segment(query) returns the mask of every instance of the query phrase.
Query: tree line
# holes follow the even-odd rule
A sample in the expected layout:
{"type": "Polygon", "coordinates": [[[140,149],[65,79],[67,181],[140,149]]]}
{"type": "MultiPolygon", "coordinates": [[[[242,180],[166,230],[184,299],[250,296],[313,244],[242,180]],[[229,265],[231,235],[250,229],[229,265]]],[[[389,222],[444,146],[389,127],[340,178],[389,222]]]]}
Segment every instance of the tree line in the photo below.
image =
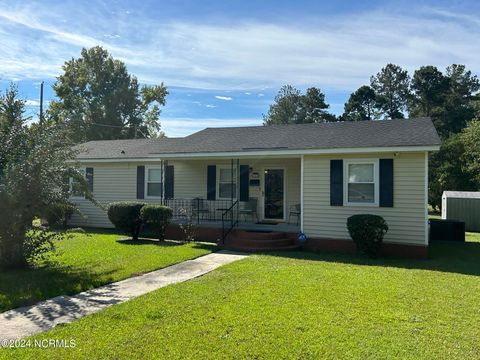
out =
{"type": "Polygon", "coordinates": [[[337,116],[328,112],[329,105],[325,100],[325,95],[320,88],[314,87],[309,88],[303,93],[289,84],[281,88],[267,114],[263,115],[264,125],[278,124],[309,123],[332,121],[353,121],[395,119],[409,117],[430,116],[434,122],[438,132],[444,139],[452,133],[457,133],[466,126],[467,121],[472,120],[478,113],[480,98],[478,94],[480,83],[479,78],[463,65],[454,64],[446,68],[445,72],[441,72],[437,67],[429,65],[420,67],[410,77],[407,71],[394,64],[388,64],[375,75],[371,76],[369,84],[361,86],[350,95],[348,100],[345,104],[343,115],[337,116]]]}
{"type": "Polygon", "coordinates": [[[289,84],[281,88],[263,119],[264,125],[283,124],[317,123],[335,121],[361,121],[395,119],[409,117],[431,117],[434,124],[442,140],[442,145],[439,152],[431,154],[429,172],[429,200],[432,207],[439,208],[442,192],[446,190],[480,191],[480,101],[480,80],[463,65],[453,64],[442,71],[431,65],[423,66],[414,71],[413,76],[396,64],[388,64],[376,74],[371,76],[369,84],[361,86],[350,95],[345,105],[343,114],[336,116],[328,111],[329,105],[325,100],[325,94],[317,87],[308,88],[304,93],[289,84]]]}

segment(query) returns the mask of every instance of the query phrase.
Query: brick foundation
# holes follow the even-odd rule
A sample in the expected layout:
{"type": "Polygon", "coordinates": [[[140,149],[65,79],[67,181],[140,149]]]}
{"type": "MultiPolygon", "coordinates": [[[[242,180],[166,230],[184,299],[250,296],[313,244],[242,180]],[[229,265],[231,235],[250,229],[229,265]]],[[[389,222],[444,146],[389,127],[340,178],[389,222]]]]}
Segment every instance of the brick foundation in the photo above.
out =
{"type": "MultiPolygon", "coordinates": [[[[308,250],[319,251],[327,251],[354,254],[356,250],[354,242],[350,240],[327,239],[309,238],[304,245],[304,248],[308,250]]],[[[393,257],[411,258],[424,259],[428,257],[428,247],[415,245],[402,244],[384,243],[382,246],[380,256],[393,257]]]]}

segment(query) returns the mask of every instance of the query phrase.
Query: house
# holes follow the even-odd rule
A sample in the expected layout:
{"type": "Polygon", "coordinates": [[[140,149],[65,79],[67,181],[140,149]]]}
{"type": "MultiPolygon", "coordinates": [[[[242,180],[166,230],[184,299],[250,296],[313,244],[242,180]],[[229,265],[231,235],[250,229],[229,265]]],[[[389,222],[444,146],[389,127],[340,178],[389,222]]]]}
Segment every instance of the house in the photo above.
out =
{"type": "Polygon", "coordinates": [[[454,191],[444,191],[442,195],[442,219],[455,220],[464,222],[466,231],[480,232],[480,192],[454,191]]]}
{"type": "MultiPolygon", "coordinates": [[[[202,238],[220,238],[227,241],[229,231],[243,231],[242,235],[252,247],[256,240],[281,241],[295,236],[301,230],[308,238],[306,245],[311,248],[349,250],[354,247],[346,227],[347,218],[353,214],[366,213],[381,215],[388,222],[389,230],[385,238],[386,250],[417,255],[426,255],[428,243],[427,208],[428,152],[439,150],[440,140],[430,118],[414,118],[397,120],[218,128],[208,128],[182,138],[93,141],[80,145],[79,162],[85,169],[95,197],[101,205],[115,201],[140,200],[149,203],[164,203],[174,208],[174,222],[182,222],[183,209],[188,209],[198,223],[202,238]]],[[[84,216],[74,216],[71,224],[95,227],[112,227],[105,211],[84,199],[80,193],[73,197],[84,216]]],[[[176,236],[173,229],[169,236],[176,236]]]]}

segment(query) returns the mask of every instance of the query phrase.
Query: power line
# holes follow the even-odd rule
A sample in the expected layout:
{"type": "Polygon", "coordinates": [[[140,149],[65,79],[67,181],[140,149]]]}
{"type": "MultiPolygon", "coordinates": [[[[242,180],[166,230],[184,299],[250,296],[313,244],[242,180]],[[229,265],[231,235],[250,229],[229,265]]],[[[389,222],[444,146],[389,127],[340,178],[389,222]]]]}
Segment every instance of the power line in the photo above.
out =
{"type": "Polygon", "coordinates": [[[107,127],[121,128],[125,128],[127,126],[121,125],[113,125],[97,123],[93,122],[89,122],[88,124],[100,126],[107,127]]]}

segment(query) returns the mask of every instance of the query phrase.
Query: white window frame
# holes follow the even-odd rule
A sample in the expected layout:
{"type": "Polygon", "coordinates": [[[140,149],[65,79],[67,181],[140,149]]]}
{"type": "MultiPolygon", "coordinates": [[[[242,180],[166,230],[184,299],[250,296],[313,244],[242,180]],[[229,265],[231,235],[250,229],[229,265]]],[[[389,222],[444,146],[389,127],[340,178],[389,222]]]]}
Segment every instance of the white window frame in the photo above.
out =
{"type": "Polygon", "coordinates": [[[144,197],[147,199],[161,199],[163,194],[164,190],[164,180],[165,182],[164,175],[164,168],[162,172],[162,167],[158,166],[145,166],[145,171],[144,192],[144,197]],[[162,181],[160,182],[162,185],[162,189],[161,193],[162,195],[158,196],[154,196],[148,195],[148,184],[151,183],[159,183],[157,182],[149,182],[148,180],[149,170],[160,170],[161,172],[161,177],[162,181]]]}
{"type": "MultiPolygon", "coordinates": [[[[85,198],[85,194],[81,195],[73,195],[73,183],[74,179],[73,177],[69,177],[69,187],[70,199],[77,200],[84,200],[85,198]]],[[[86,180],[86,167],[79,167],[78,170],[84,172],[84,177],[86,180]]]]}
{"type": "Polygon", "coordinates": [[[379,159],[345,159],[344,162],[344,205],[347,206],[370,207],[379,207],[379,159]],[[349,165],[354,165],[356,164],[368,164],[373,165],[374,169],[373,171],[374,177],[374,203],[354,202],[350,202],[348,199],[349,170],[349,165]]]}
{"type": "MultiPolygon", "coordinates": [[[[222,197],[220,195],[220,175],[221,169],[226,169],[230,171],[231,172],[233,167],[226,165],[221,166],[217,166],[216,183],[216,187],[217,199],[222,200],[228,200],[232,198],[230,197],[226,197],[228,198],[222,197]]],[[[236,200],[237,196],[238,176],[237,172],[237,168],[235,165],[233,169],[235,173],[234,184],[236,184],[235,193],[232,200],[236,200]]]]}

